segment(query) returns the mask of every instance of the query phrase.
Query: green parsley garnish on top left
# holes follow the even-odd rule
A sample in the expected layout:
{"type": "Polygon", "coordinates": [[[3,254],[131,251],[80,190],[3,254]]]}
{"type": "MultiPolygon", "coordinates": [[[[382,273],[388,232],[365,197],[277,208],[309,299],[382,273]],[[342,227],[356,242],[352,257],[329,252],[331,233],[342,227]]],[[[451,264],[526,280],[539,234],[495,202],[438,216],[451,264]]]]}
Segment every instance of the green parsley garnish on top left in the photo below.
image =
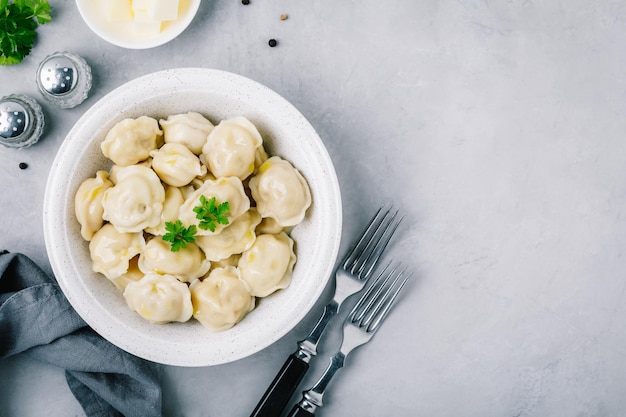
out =
{"type": "Polygon", "coordinates": [[[0,0],[0,65],[11,65],[19,63],[30,53],[37,36],[37,28],[39,24],[44,24],[52,20],[51,13],[51,8],[47,0],[0,0]]]}

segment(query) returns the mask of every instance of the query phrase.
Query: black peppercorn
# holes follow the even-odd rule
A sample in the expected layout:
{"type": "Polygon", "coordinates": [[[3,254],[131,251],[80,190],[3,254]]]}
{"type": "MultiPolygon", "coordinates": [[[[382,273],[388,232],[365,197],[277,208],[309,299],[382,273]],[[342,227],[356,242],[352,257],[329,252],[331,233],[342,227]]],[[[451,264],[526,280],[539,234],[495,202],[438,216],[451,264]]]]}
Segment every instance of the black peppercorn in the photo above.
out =
{"type": "Polygon", "coordinates": [[[19,163],[19,168],[23,170],[27,168],[28,168],[28,164],[24,162],[20,162],[22,163],[19,163]]]}
{"type": "Polygon", "coordinates": [[[276,39],[270,39],[268,43],[270,47],[274,47],[277,46],[277,42],[278,43],[276,39]]]}

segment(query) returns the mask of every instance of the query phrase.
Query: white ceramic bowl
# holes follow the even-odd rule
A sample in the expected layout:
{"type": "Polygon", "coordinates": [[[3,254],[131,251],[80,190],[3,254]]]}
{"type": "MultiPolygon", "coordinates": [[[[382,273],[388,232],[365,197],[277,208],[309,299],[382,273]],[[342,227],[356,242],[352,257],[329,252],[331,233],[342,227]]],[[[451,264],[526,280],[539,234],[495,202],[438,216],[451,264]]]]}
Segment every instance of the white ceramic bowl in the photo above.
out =
{"type": "Polygon", "coordinates": [[[76,0],[77,7],[81,16],[90,29],[102,39],[112,44],[129,49],[146,49],[156,47],[164,44],[172,40],[178,36],[189,26],[196,14],[202,0],[180,0],[179,17],[176,21],[170,21],[164,22],[160,33],[155,36],[138,36],[133,28],[131,21],[107,21],[104,14],[101,9],[101,4],[109,0],[76,0]]]}
{"type": "Polygon", "coordinates": [[[221,364],[248,356],[270,345],[291,330],[303,318],[316,302],[332,274],[340,242],[342,219],[340,193],[336,174],[327,150],[311,125],[290,103],[263,85],[235,74],[215,70],[187,68],[161,71],[138,78],[118,88],[100,100],[82,116],[64,140],[52,165],[44,198],[44,233],[47,250],[54,273],[69,302],[86,322],[105,338],[126,351],[152,361],[179,366],[201,366],[221,364]],[[74,195],[81,182],[94,175],[98,169],[109,169],[110,163],[102,154],[99,146],[107,131],[122,118],[150,115],[157,118],[189,111],[198,111],[214,122],[238,115],[247,117],[258,127],[268,153],[281,156],[290,161],[300,170],[309,183],[313,201],[304,221],[292,230],[298,258],[290,287],[260,300],[256,309],[233,328],[219,333],[212,333],[194,319],[186,323],[150,324],[128,308],[119,290],[102,275],[93,272],[87,242],[81,238],[79,225],[74,215],[74,195]]]}

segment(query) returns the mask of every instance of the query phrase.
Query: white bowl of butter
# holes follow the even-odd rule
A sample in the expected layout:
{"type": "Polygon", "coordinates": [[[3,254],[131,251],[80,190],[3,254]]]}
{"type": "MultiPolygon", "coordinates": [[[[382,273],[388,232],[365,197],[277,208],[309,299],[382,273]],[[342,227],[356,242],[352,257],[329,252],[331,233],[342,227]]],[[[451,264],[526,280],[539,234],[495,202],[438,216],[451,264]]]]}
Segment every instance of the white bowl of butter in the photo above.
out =
{"type": "Polygon", "coordinates": [[[189,25],[197,13],[201,0],[76,0],[77,7],[84,21],[94,33],[111,44],[130,49],[147,49],[162,45],[172,40],[182,33],[189,25]]]}

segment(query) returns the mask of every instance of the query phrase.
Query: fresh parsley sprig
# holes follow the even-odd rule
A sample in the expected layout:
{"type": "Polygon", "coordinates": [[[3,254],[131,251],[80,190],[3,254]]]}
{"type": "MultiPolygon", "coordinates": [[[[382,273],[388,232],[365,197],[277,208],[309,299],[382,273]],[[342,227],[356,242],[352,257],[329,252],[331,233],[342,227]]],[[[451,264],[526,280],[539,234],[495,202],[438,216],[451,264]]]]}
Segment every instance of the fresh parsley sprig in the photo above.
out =
{"type": "Polygon", "coordinates": [[[196,226],[192,225],[185,227],[180,219],[173,222],[165,222],[165,227],[167,232],[162,239],[171,243],[171,252],[178,252],[182,248],[186,248],[188,243],[193,243],[195,240],[195,235],[197,231],[196,226]]]}
{"type": "Polygon", "coordinates": [[[0,0],[0,65],[11,65],[19,63],[30,53],[36,38],[38,24],[44,24],[52,20],[51,13],[51,8],[47,0],[14,0],[10,3],[9,0],[0,0]]]}
{"type": "Polygon", "coordinates": [[[202,194],[200,197],[200,205],[193,208],[193,210],[196,214],[196,218],[200,220],[198,227],[204,230],[209,230],[214,233],[218,224],[225,225],[229,225],[228,215],[230,212],[230,207],[228,202],[223,202],[218,204],[217,200],[214,196],[208,199],[202,194]]]}
{"type": "MultiPolygon", "coordinates": [[[[217,224],[228,225],[229,221],[227,216],[230,212],[230,207],[228,201],[218,204],[215,197],[208,199],[202,194],[200,197],[200,204],[192,209],[196,214],[196,218],[200,220],[198,227],[204,230],[209,230],[212,232],[216,231],[217,224]]],[[[179,218],[174,222],[165,222],[166,233],[162,236],[163,240],[171,243],[171,252],[177,252],[182,248],[186,248],[188,243],[195,243],[195,236],[197,232],[197,227],[193,225],[185,227],[181,220],[179,218]]]]}

